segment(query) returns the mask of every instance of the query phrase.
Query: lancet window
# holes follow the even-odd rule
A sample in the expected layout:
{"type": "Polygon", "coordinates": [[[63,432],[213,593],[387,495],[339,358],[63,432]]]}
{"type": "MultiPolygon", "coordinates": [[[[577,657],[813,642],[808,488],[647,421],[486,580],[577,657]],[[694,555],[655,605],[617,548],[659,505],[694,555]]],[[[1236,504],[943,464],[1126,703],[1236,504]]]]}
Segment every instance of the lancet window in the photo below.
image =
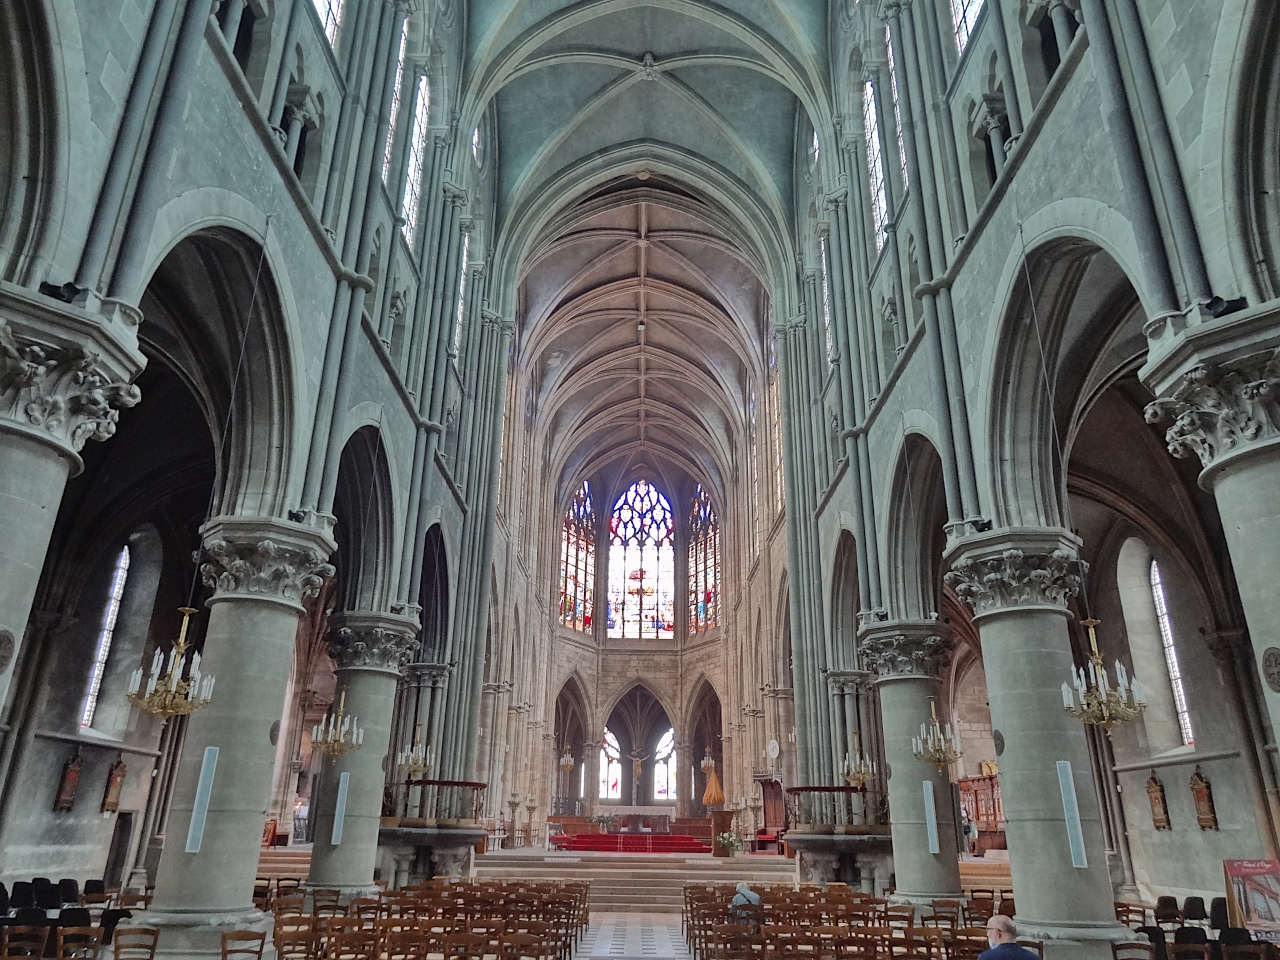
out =
{"type": "Polygon", "coordinates": [[[468,268],[470,235],[468,231],[463,235],[463,240],[456,308],[455,328],[453,334],[452,346],[455,353],[459,350],[465,309],[465,299],[469,269],[468,268]]]}
{"type": "Polygon", "coordinates": [[[670,727],[656,745],[654,755],[653,780],[653,801],[673,801],[677,799],[677,776],[674,737],[674,730],[670,727]]]}
{"type": "Polygon", "coordinates": [[[976,25],[984,6],[985,0],[951,0],[951,6],[955,37],[958,51],[962,53],[966,47],[976,25]]]}
{"type": "Polygon", "coordinates": [[[92,725],[103,678],[110,654],[116,624],[129,570],[130,560],[130,549],[126,546],[121,549],[116,559],[98,637],[95,656],[84,701],[80,722],[80,727],[88,727],[92,725]]]}
{"type": "Polygon", "coordinates": [[[714,626],[718,622],[719,574],[718,523],[712,503],[703,486],[698,483],[690,514],[689,566],[690,630],[699,630],[714,626]]]}
{"type": "Polygon", "coordinates": [[[337,35],[343,12],[343,0],[313,0],[313,5],[320,20],[326,37],[332,47],[336,45],[337,35]]]}
{"type": "Polygon", "coordinates": [[[601,745],[599,765],[600,769],[599,799],[621,799],[621,755],[618,739],[606,726],[601,745]]]}
{"type": "Polygon", "coordinates": [[[407,22],[402,22],[400,29],[400,41],[398,50],[396,74],[389,113],[389,119],[385,142],[382,173],[383,182],[388,183],[390,175],[393,155],[393,150],[402,98],[401,93],[405,64],[408,29],[407,22]]]}
{"type": "Polygon", "coordinates": [[[892,102],[893,106],[896,136],[901,171],[902,183],[905,189],[909,184],[908,168],[901,115],[893,49],[889,27],[885,25],[884,36],[892,102]]]}
{"type": "Polygon", "coordinates": [[[428,132],[430,91],[428,78],[424,73],[419,79],[416,92],[407,176],[401,207],[404,235],[412,246],[416,235],[419,217],[422,186],[428,143],[428,132]]]}
{"type": "Polygon", "coordinates": [[[863,98],[863,115],[872,217],[873,234],[878,251],[883,247],[888,216],[881,142],[876,107],[876,94],[874,84],[869,80],[864,82],[863,98]]]}
{"type": "Polygon", "coordinates": [[[584,481],[566,511],[563,522],[561,576],[560,622],[574,630],[591,630],[594,596],[595,564],[595,515],[593,510],[589,483],[584,481]]]}
{"type": "Polygon", "coordinates": [[[784,470],[784,454],[782,440],[780,406],[779,375],[775,362],[772,369],[769,384],[769,396],[768,411],[770,419],[770,426],[773,462],[773,479],[775,502],[778,510],[781,511],[785,505],[784,470]]]}
{"type": "Polygon", "coordinates": [[[822,319],[824,332],[826,355],[829,363],[835,354],[832,327],[832,320],[828,249],[825,235],[819,235],[819,249],[821,272],[822,319]]]}
{"type": "Polygon", "coordinates": [[[1166,596],[1158,562],[1153,558],[1150,565],[1150,580],[1152,593],[1170,685],[1182,739],[1184,745],[1194,745],[1194,736],[1176,649],[1166,596]]]}
{"type": "Polygon", "coordinates": [[[610,537],[607,636],[622,638],[670,638],[674,636],[674,526],[669,501],[656,486],[643,479],[633,483],[615,502],[609,521],[610,537]]]}

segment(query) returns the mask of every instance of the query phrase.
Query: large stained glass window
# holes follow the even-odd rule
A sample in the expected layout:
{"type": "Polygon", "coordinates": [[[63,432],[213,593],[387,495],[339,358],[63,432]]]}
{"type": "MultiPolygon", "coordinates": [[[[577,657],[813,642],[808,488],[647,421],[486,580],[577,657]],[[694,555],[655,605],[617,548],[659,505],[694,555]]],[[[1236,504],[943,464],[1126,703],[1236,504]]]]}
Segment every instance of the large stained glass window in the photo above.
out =
{"type": "Polygon", "coordinates": [[[674,730],[669,728],[659,741],[654,753],[653,794],[652,799],[658,801],[673,801],[677,799],[677,768],[674,746],[674,730]]]}
{"type": "Polygon", "coordinates": [[[976,26],[978,18],[984,7],[985,0],[951,0],[951,7],[956,43],[958,51],[963,53],[976,26]]]}
{"type": "Polygon", "coordinates": [[[718,585],[719,575],[718,522],[710,499],[702,485],[698,483],[690,514],[689,581],[690,607],[690,630],[702,630],[718,623],[718,585]]]}
{"type": "Polygon", "coordinates": [[[621,799],[621,776],[620,749],[616,736],[606,727],[601,744],[599,765],[600,779],[598,795],[600,799],[621,799]]]}
{"type": "Polygon", "coordinates": [[[590,630],[592,619],[592,606],[594,598],[595,520],[588,481],[584,481],[567,509],[563,521],[561,576],[560,623],[577,630],[590,630]]]}
{"type": "Polygon", "coordinates": [[[609,521],[610,535],[607,636],[621,638],[671,638],[674,634],[674,612],[675,606],[673,520],[669,502],[657,487],[646,480],[637,480],[616,500],[609,521]]]}

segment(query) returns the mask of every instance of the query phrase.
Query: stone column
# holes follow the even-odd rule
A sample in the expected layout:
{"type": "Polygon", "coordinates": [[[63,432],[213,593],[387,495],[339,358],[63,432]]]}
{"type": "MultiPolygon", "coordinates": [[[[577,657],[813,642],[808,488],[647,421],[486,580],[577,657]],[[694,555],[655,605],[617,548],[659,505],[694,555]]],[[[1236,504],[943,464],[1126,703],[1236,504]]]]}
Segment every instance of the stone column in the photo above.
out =
{"type": "Polygon", "coordinates": [[[599,766],[599,758],[601,746],[598,741],[590,740],[582,742],[583,762],[586,769],[583,805],[583,815],[588,817],[598,812],[600,775],[599,766]]]}
{"type": "Polygon", "coordinates": [[[1081,723],[1062,709],[1060,686],[1075,668],[1068,628],[1068,601],[1080,590],[1079,538],[1062,529],[1014,528],[961,539],[951,547],[946,581],[972,610],[980,633],[1004,805],[1019,932],[1035,938],[1084,942],[1087,956],[1110,956],[1106,941],[1127,935],[1116,923],[1097,798],[1085,731],[1081,723]]]}
{"type": "Polygon", "coordinates": [[[317,594],[323,582],[335,569],[326,561],[335,546],[327,534],[300,524],[259,517],[215,517],[201,528],[207,560],[201,567],[204,583],[213,588],[202,659],[204,672],[218,677],[211,703],[191,716],[171,807],[170,836],[160,861],[154,902],[144,922],[163,927],[161,952],[170,955],[217,954],[219,930],[266,923],[251,905],[273,763],[272,727],[280,717],[303,599],[317,594]]]}
{"type": "Polygon", "coordinates": [[[1195,327],[1161,356],[1156,356],[1157,343],[1152,344],[1153,357],[1139,374],[1159,398],[1145,408],[1149,423],[1171,422],[1164,433],[1168,449],[1177,458],[1197,458],[1203,467],[1198,483],[1216,498],[1270,719],[1270,743],[1280,743],[1280,591],[1276,587],[1276,571],[1280,569],[1280,349],[1274,308],[1195,327]]]}
{"type": "Polygon", "coordinates": [[[1003,132],[1002,125],[1005,120],[1005,106],[1004,99],[996,95],[984,95],[977,119],[985,132],[995,165],[995,174],[997,181],[1003,173],[1006,161],[1005,138],[1003,132]]]}
{"type": "Polygon", "coordinates": [[[0,288],[0,706],[1,716],[67,478],[78,474],[83,466],[79,452],[88,440],[107,440],[115,431],[120,408],[136,406],[142,395],[129,381],[140,372],[146,362],[137,349],[137,313],[119,310],[111,319],[93,315],[4,283],[0,288]]]}
{"type": "Polygon", "coordinates": [[[318,805],[311,806],[315,825],[309,884],[314,887],[337,888],[350,895],[361,895],[372,888],[385,779],[395,759],[390,754],[390,727],[399,673],[409,658],[417,631],[417,624],[403,617],[374,612],[349,612],[336,617],[329,644],[329,654],[337,666],[337,691],[346,691],[345,711],[356,717],[365,732],[362,746],[344,756],[324,760],[318,805]],[[335,820],[339,802],[344,809],[340,824],[335,820]],[[346,790],[341,787],[345,774],[346,790]]]}
{"type": "Polygon", "coordinates": [[[929,699],[938,697],[940,676],[949,656],[950,645],[937,621],[882,623],[864,632],[860,643],[862,663],[876,675],[884,727],[885,764],[898,900],[918,903],[960,896],[960,881],[949,771],[915,757],[911,740],[930,717],[929,699]]]}

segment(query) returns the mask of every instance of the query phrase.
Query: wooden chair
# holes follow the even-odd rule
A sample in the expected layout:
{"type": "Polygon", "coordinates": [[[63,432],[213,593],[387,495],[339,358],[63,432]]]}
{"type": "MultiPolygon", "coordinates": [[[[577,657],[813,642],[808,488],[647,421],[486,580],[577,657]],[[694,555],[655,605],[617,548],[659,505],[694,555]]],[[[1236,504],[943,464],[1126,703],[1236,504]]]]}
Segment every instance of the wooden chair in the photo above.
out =
{"type": "Polygon", "coordinates": [[[340,890],[329,888],[314,888],[312,892],[312,913],[318,917],[332,917],[345,915],[346,911],[341,903],[340,890]]]}
{"type": "Polygon", "coordinates": [[[265,933],[252,930],[234,930],[221,933],[221,960],[261,960],[266,938],[265,933]]]}
{"type": "Polygon", "coordinates": [[[975,960],[983,952],[990,948],[985,928],[973,927],[964,927],[956,930],[953,935],[950,950],[951,960],[975,960]]]}
{"type": "Polygon", "coordinates": [[[386,935],[383,941],[383,954],[387,960],[424,960],[428,955],[425,945],[425,939],[420,931],[403,931],[386,935]]]}
{"type": "Polygon", "coordinates": [[[59,960],[95,960],[102,941],[102,931],[100,927],[91,926],[56,927],[56,954],[59,960]]]}
{"type": "Polygon", "coordinates": [[[159,934],[158,929],[145,927],[117,927],[114,932],[114,960],[154,960],[159,934]]]}
{"type": "Polygon", "coordinates": [[[302,883],[302,879],[297,877],[282,877],[275,880],[275,896],[289,896],[299,894],[302,883]]]}
{"type": "Polygon", "coordinates": [[[278,960],[313,960],[316,955],[316,938],[313,930],[281,930],[278,926],[273,941],[278,960]]]}
{"type": "Polygon", "coordinates": [[[0,959],[5,960],[15,960],[15,958],[41,958],[44,954],[51,928],[46,926],[15,925],[0,927],[0,959]]]}
{"type": "Polygon", "coordinates": [[[1143,905],[1120,901],[1115,901],[1114,906],[1116,919],[1126,926],[1133,928],[1145,924],[1146,910],[1143,905]]]}
{"type": "Polygon", "coordinates": [[[1169,960],[1212,960],[1211,948],[1208,944],[1188,943],[1167,943],[1166,948],[1166,954],[1169,960]]]}
{"type": "Polygon", "coordinates": [[[1121,942],[1113,943],[1111,948],[1113,960],[1156,960],[1157,955],[1155,946],[1148,942],[1121,942]]]}
{"type": "Polygon", "coordinates": [[[909,904],[885,906],[882,915],[884,924],[891,927],[908,928],[915,925],[915,908],[909,904]]]}
{"type": "Polygon", "coordinates": [[[922,925],[934,927],[944,927],[955,929],[966,925],[964,919],[964,906],[962,902],[957,900],[937,900],[932,903],[932,909],[930,913],[922,917],[922,925]]]}
{"type": "Polygon", "coordinates": [[[1002,898],[999,904],[998,913],[1011,918],[1015,916],[1016,910],[1015,902],[1013,898],[1002,898]]]}
{"type": "Polygon", "coordinates": [[[1015,941],[1019,945],[1043,958],[1044,954],[1044,942],[1040,940],[1025,938],[1020,938],[1015,941]]]}
{"type": "Polygon", "coordinates": [[[118,897],[119,905],[120,909],[129,910],[144,910],[149,906],[151,898],[146,892],[130,891],[122,891],[118,897]]]}
{"type": "Polygon", "coordinates": [[[1269,953],[1269,946],[1264,943],[1245,943],[1247,944],[1222,945],[1221,950],[1223,960],[1267,960],[1269,953]]]}
{"type": "Polygon", "coordinates": [[[968,925],[984,925],[996,912],[996,903],[994,898],[973,896],[971,895],[965,906],[965,913],[968,925]]]}
{"type": "Polygon", "coordinates": [[[299,916],[305,914],[305,896],[300,895],[290,895],[276,898],[272,905],[272,911],[277,918],[284,916],[299,916]]]}
{"type": "Polygon", "coordinates": [[[485,956],[487,945],[485,938],[467,933],[460,932],[449,935],[446,940],[446,948],[444,954],[450,960],[486,960],[485,956]]]}
{"type": "Polygon", "coordinates": [[[508,935],[502,938],[497,956],[504,960],[545,960],[553,955],[549,953],[543,940],[532,934],[517,933],[508,935]]]}
{"type": "Polygon", "coordinates": [[[261,910],[265,911],[269,909],[271,905],[272,882],[270,878],[259,877],[255,879],[252,898],[255,907],[261,910]]]}
{"type": "Polygon", "coordinates": [[[328,960],[378,960],[379,940],[376,929],[362,929],[340,933],[331,938],[327,950],[328,960]]]}

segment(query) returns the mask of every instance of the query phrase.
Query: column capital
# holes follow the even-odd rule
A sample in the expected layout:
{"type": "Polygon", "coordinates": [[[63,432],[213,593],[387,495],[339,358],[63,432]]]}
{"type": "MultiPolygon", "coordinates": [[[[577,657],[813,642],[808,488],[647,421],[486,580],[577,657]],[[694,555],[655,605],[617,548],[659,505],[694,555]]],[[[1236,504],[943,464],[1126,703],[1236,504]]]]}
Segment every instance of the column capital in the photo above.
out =
{"type": "Polygon", "coordinates": [[[900,16],[902,12],[910,7],[911,0],[881,0],[876,10],[876,14],[879,19],[885,22],[890,22],[900,16]]]}
{"type": "Polygon", "coordinates": [[[913,677],[929,679],[937,679],[945,668],[952,647],[948,629],[936,620],[922,621],[901,621],[881,624],[864,632],[858,640],[862,661],[877,682],[913,677]]]}
{"type": "Polygon", "coordinates": [[[370,611],[353,611],[335,615],[330,632],[328,651],[338,670],[365,670],[386,672],[398,675],[411,658],[418,627],[416,622],[396,615],[370,611]]]}
{"type": "Polygon", "coordinates": [[[1145,417],[1148,423],[1157,424],[1168,422],[1165,439],[1169,452],[1177,458],[1198,458],[1203,468],[1202,485],[1229,460],[1276,444],[1280,439],[1280,348],[1268,347],[1262,351],[1218,363],[1211,361],[1198,363],[1185,370],[1169,384],[1163,395],[1146,406],[1145,417]]]}
{"type": "Polygon", "coordinates": [[[1039,607],[1066,614],[1068,601],[1078,593],[1087,564],[1079,558],[1080,539],[1068,530],[1056,528],[1007,528],[957,540],[948,552],[951,568],[943,579],[973,611],[976,618],[1017,608],[1039,607]]]}
{"type": "Polygon", "coordinates": [[[147,364],[137,347],[137,316],[131,311],[117,311],[109,315],[93,313],[5,283],[0,285],[0,429],[16,432],[53,447],[73,462],[73,474],[82,468],[78,453],[89,439],[103,441],[114,435],[120,409],[134,406],[142,399],[139,389],[130,382],[147,364]]]}
{"type": "Polygon", "coordinates": [[[205,559],[200,568],[203,583],[215,590],[208,604],[236,598],[280,603],[301,609],[301,602],[317,595],[325,579],[334,575],[335,568],[327,561],[336,546],[328,533],[297,523],[272,518],[217,516],[200,527],[205,559]]]}

